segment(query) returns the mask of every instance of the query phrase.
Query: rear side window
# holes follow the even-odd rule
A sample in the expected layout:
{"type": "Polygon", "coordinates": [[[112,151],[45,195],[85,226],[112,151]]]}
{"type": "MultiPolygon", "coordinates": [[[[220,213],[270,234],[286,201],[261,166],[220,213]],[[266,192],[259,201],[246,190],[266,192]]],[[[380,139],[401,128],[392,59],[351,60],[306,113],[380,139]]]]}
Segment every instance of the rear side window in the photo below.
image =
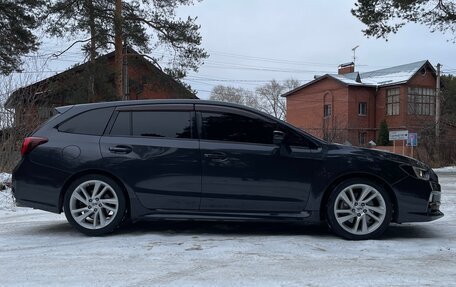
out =
{"type": "Polygon", "coordinates": [[[132,112],[120,112],[117,117],[110,134],[116,136],[130,135],[144,137],[176,138],[192,138],[192,117],[190,111],[134,111],[132,112]]]}
{"type": "Polygon", "coordinates": [[[109,108],[104,108],[91,110],[80,114],[64,122],[57,127],[60,132],[72,133],[76,134],[97,135],[102,135],[114,109],[113,106],[109,108]]]}

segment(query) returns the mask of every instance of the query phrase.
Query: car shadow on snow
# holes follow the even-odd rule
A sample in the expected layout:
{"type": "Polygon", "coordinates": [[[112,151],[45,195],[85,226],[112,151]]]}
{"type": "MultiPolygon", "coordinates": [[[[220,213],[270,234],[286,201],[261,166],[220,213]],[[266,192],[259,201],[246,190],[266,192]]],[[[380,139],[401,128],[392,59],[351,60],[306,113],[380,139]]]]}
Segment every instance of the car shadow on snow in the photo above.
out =
{"type": "Polygon", "coordinates": [[[257,236],[271,235],[269,236],[282,235],[313,235],[325,237],[331,236],[331,233],[325,225],[313,225],[296,223],[280,222],[225,222],[203,221],[141,221],[133,224],[125,225],[115,233],[120,234],[147,233],[173,234],[192,235],[204,234],[221,235],[257,236]]]}
{"type": "MultiPolygon", "coordinates": [[[[313,224],[282,222],[226,222],[204,221],[141,221],[131,224],[125,224],[114,233],[106,236],[116,236],[144,234],[175,235],[201,235],[205,234],[216,235],[245,236],[312,236],[322,238],[337,238],[324,223],[320,224],[313,224]]],[[[438,238],[445,236],[435,228],[428,224],[391,224],[385,233],[379,240],[413,239],[425,239],[438,238]]],[[[63,221],[57,222],[44,222],[22,229],[22,233],[37,235],[58,236],[70,234],[73,236],[77,234],[83,237],[85,236],[76,230],[68,223],[63,221]]]]}
{"type": "Polygon", "coordinates": [[[62,221],[61,222],[55,223],[38,223],[24,231],[26,234],[41,235],[59,235],[68,234],[73,232],[78,233],[68,222],[62,221]]]}
{"type": "Polygon", "coordinates": [[[382,239],[398,239],[405,238],[403,239],[412,238],[418,239],[437,238],[441,238],[441,233],[439,232],[429,224],[424,224],[416,223],[414,224],[391,224],[386,231],[382,237],[382,239]]]}
{"type": "MultiPolygon", "coordinates": [[[[118,234],[144,234],[151,233],[163,235],[193,235],[206,234],[217,235],[260,236],[282,236],[287,235],[294,236],[298,235],[303,236],[313,236],[323,238],[337,238],[329,229],[325,224],[309,224],[281,222],[224,222],[202,221],[141,221],[133,224],[125,225],[115,232],[118,234]]],[[[392,224],[379,240],[416,238],[415,239],[437,238],[440,237],[439,233],[434,229],[429,226],[417,224],[392,224]]]]}

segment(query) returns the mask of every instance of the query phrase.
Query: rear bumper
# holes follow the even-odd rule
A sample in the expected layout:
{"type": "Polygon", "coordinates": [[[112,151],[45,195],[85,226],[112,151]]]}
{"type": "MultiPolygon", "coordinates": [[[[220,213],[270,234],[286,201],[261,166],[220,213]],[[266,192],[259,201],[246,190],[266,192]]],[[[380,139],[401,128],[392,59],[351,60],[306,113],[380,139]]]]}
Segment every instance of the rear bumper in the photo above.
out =
{"type": "Polygon", "coordinates": [[[16,205],[19,207],[30,207],[36,209],[38,209],[55,213],[60,213],[58,206],[50,205],[49,205],[45,203],[37,202],[26,200],[20,199],[16,199],[16,205]]]}
{"type": "Polygon", "coordinates": [[[45,166],[35,164],[26,158],[23,158],[13,171],[12,182],[12,191],[18,205],[18,206],[29,207],[56,213],[61,213],[61,197],[61,191],[66,178],[68,178],[69,174],[57,169],[45,166]]]}

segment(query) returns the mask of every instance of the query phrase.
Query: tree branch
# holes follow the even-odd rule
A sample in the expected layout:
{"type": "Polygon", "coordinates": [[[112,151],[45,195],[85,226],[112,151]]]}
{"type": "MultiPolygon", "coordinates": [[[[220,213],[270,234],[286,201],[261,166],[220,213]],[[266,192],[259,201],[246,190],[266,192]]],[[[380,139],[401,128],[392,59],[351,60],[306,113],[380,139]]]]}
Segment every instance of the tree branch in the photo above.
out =
{"type": "Polygon", "coordinates": [[[78,40],[72,43],[71,45],[61,52],[56,53],[52,54],[52,58],[53,57],[57,58],[66,52],[70,49],[75,45],[78,43],[84,43],[89,41],[93,38],[89,38],[89,39],[82,40],[78,40]]]}

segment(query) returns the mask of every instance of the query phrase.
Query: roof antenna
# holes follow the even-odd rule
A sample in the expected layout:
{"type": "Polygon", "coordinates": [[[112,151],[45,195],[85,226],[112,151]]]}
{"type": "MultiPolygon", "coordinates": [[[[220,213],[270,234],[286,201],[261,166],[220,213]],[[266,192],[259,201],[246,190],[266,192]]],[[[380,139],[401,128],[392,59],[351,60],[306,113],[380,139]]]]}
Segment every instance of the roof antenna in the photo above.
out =
{"type": "Polygon", "coordinates": [[[358,45],[356,46],[353,48],[352,47],[353,55],[353,62],[355,65],[356,57],[356,49],[360,46],[358,45]]]}

